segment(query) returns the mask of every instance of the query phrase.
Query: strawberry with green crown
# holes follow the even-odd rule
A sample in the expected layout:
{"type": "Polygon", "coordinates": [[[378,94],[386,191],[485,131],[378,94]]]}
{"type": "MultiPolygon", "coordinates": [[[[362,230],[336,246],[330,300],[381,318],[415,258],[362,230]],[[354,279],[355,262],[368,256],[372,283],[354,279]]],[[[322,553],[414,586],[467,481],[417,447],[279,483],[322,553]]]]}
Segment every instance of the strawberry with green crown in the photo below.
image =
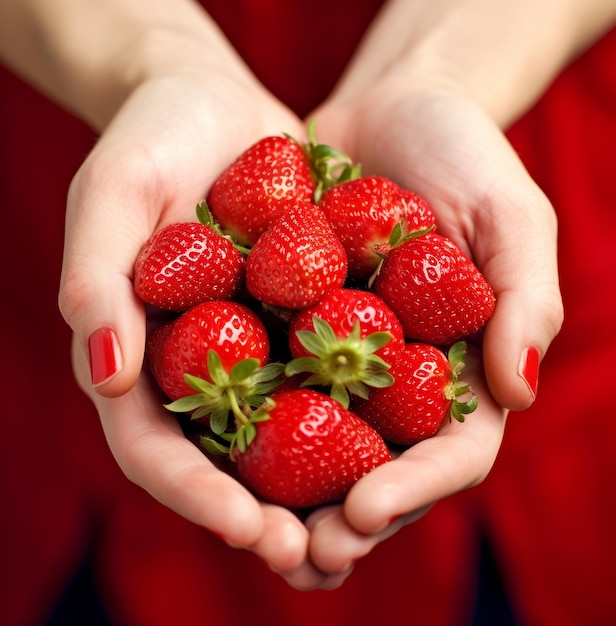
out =
{"type": "Polygon", "coordinates": [[[382,437],[368,424],[329,396],[311,389],[299,389],[276,394],[240,426],[251,434],[232,441],[232,457],[236,460],[239,479],[257,494],[268,501],[293,509],[299,509],[342,501],[355,482],[378,466],[391,460],[391,455],[382,437]]]}
{"type": "Polygon", "coordinates": [[[166,323],[152,331],[147,339],[146,350],[151,371],[159,386],[172,401],[194,393],[184,378],[186,374],[211,381],[208,366],[208,354],[212,350],[216,353],[225,372],[230,372],[235,364],[245,359],[255,358],[260,366],[266,365],[269,358],[270,345],[265,327],[257,315],[243,304],[226,301],[213,301],[200,304],[185,312],[176,319],[166,323]]]}
{"type": "Polygon", "coordinates": [[[268,228],[271,222],[282,213],[290,202],[312,200],[315,187],[309,164],[302,148],[297,142],[282,136],[271,136],[261,140],[249,148],[219,176],[210,189],[207,199],[208,204],[221,227],[239,242],[248,246],[254,245],[260,234],[268,228]]]}
{"type": "Polygon", "coordinates": [[[184,311],[202,302],[213,300],[231,300],[238,294],[243,284],[245,269],[245,257],[232,241],[224,237],[215,223],[204,202],[198,204],[196,211],[200,222],[189,222],[173,223],[154,233],[141,248],[134,265],[134,290],[142,301],[163,309],[179,312],[184,311]]]}
{"type": "Polygon", "coordinates": [[[289,329],[289,345],[293,360],[286,365],[285,371],[287,375],[308,374],[302,384],[306,386],[328,387],[332,396],[348,408],[351,394],[367,398],[371,387],[387,386],[394,381],[387,371],[390,363],[404,346],[403,332],[399,321],[391,309],[375,294],[358,289],[339,288],[328,294],[316,304],[297,313],[291,321],[289,329]]]}
{"type": "Polygon", "coordinates": [[[433,226],[435,222],[435,217],[431,209],[424,199],[411,191],[402,188],[390,180],[381,176],[357,177],[331,186],[323,195],[319,205],[326,215],[347,253],[349,267],[348,272],[350,278],[360,281],[365,281],[374,273],[381,259],[377,250],[378,246],[389,242],[396,227],[401,229],[402,235],[433,226]]]}
{"type": "Polygon", "coordinates": [[[301,202],[317,202],[325,189],[350,175],[352,164],[347,156],[326,145],[317,143],[314,122],[308,125],[308,140],[304,145],[287,135],[265,137],[246,149],[214,182],[208,195],[207,201],[216,219],[224,230],[239,243],[249,247],[254,245],[262,233],[269,228],[272,222],[285,212],[288,206],[301,202]]]}
{"type": "Polygon", "coordinates": [[[468,384],[459,379],[465,364],[466,342],[457,342],[449,350],[447,355],[435,346],[423,343],[408,343],[393,362],[390,371],[395,382],[390,387],[373,390],[368,399],[354,398],[353,410],[375,428],[388,443],[409,446],[435,435],[450,418],[463,422],[466,415],[473,412],[478,404],[478,399],[468,384]]]}

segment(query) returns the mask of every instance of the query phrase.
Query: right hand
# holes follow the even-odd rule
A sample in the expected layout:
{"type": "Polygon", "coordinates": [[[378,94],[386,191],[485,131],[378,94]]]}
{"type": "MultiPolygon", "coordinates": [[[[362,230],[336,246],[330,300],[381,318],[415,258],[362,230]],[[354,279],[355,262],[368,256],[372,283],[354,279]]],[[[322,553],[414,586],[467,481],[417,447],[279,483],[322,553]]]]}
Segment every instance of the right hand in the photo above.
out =
{"type": "Polygon", "coordinates": [[[265,135],[289,132],[304,140],[304,125],[249,77],[180,75],[145,82],[133,92],[115,116],[73,180],[68,199],[64,263],[60,295],[61,310],[75,334],[73,356],[76,378],[97,408],[112,453],[126,476],[179,514],[221,536],[231,545],[252,550],[296,587],[314,587],[326,578],[307,561],[308,531],[301,521],[286,509],[258,502],[245,488],[215,466],[183,435],[176,418],[162,407],[163,399],[142,367],[146,332],[146,309],[135,296],[132,283],[133,263],[141,246],[156,229],[175,221],[195,219],[195,204],[203,198],[215,177],[243,150],[265,135]],[[113,329],[121,355],[118,372],[94,387],[88,365],[88,337],[99,328],[113,329]]]}

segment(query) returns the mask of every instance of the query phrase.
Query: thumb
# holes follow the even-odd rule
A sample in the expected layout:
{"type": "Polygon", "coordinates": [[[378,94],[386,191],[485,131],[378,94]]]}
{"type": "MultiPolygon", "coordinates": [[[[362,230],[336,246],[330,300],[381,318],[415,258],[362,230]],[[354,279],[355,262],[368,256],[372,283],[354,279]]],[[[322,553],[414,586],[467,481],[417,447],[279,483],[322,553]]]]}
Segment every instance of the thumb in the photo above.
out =
{"type": "Polygon", "coordinates": [[[91,382],[97,392],[110,397],[122,395],[135,384],[142,366],[145,342],[145,308],[134,292],[132,281],[133,262],[146,236],[147,224],[136,225],[129,217],[137,213],[127,210],[127,205],[138,206],[143,204],[143,197],[127,197],[130,189],[145,188],[117,180],[117,171],[112,168],[105,173],[86,161],[74,179],[68,194],[64,257],[59,294],[59,307],[65,320],[72,329],[78,342],[86,353],[90,367],[91,382]],[[92,169],[98,169],[95,181],[92,169]]]}
{"type": "Polygon", "coordinates": [[[497,305],[494,314],[486,326],[483,341],[484,362],[487,381],[493,395],[500,404],[512,410],[523,410],[534,402],[538,391],[540,363],[550,344],[559,331],[563,320],[563,307],[559,288],[556,246],[556,217],[548,200],[538,191],[528,199],[535,210],[527,213],[529,220],[504,220],[511,232],[504,236],[481,237],[485,241],[501,242],[501,246],[484,267],[484,274],[496,292],[497,305]]]}

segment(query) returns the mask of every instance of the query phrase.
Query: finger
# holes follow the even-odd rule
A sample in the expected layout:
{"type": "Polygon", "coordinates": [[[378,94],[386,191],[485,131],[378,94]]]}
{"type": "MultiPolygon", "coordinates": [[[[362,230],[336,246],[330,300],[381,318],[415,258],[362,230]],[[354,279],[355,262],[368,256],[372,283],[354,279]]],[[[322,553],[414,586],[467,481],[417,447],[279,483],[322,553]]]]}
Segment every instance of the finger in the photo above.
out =
{"type": "Polygon", "coordinates": [[[418,519],[426,513],[429,507],[398,518],[381,531],[367,534],[359,532],[349,524],[343,510],[340,506],[324,508],[318,511],[307,520],[307,525],[311,532],[310,553],[311,560],[318,569],[328,573],[329,579],[339,584],[350,575],[357,561],[371,552],[375,546],[392,536],[403,526],[418,519]]]}
{"type": "Polygon", "coordinates": [[[547,199],[523,171],[516,187],[516,196],[491,198],[495,209],[501,213],[499,225],[478,223],[475,237],[477,261],[495,292],[497,305],[493,316],[487,323],[483,338],[484,363],[489,387],[496,400],[511,410],[523,410],[533,403],[538,391],[540,362],[560,329],[563,319],[563,306],[559,286],[557,255],[557,228],[555,214],[547,199]],[[527,194],[520,193],[526,188],[527,194]]]}
{"type": "Polygon", "coordinates": [[[307,557],[309,533],[305,526],[297,516],[286,508],[270,504],[264,503],[261,506],[264,519],[264,528],[257,542],[250,547],[252,551],[269,564],[270,568],[282,575],[300,580],[304,576],[298,574],[303,567],[307,557]]]}
{"type": "Polygon", "coordinates": [[[143,306],[136,297],[131,280],[134,260],[151,226],[145,219],[142,228],[130,223],[128,213],[148,200],[137,192],[136,188],[111,168],[96,176],[88,160],[71,187],[68,200],[64,261],[59,296],[59,305],[65,319],[75,333],[84,352],[88,355],[92,383],[100,393],[111,396],[123,394],[134,384],[141,369],[145,340],[145,315],[143,306]]]}
{"type": "Polygon", "coordinates": [[[319,570],[311,561],[307,560],[299,567],[292,571],[282,572],[278,572],[291,587],[300,591],[327,590],[334,590],[341,586],[352,572],[353,568],[351,567],[346,571],[335,574],[327,574],[319,570]]]}
{"type": "Polygon", "coordinates": [[[264,530],[259,541],[250,549],[262,559],[293,588],[304,591],[319,589],[330,590],[338,588],[350,574],[353,566],[323,570],[311,559],[312,551],[309,551],[314,524],[305,524],[291,511],[279,506],[264,504],[263,509],[265,520],[264,530]]]}

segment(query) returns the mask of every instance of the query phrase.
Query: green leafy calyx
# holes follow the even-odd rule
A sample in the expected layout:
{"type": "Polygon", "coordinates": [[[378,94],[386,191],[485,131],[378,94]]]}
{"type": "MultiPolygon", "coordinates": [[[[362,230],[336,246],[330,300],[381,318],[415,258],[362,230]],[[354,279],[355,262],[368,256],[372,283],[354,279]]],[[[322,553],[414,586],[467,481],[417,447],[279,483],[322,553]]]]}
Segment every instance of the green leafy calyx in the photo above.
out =
{"type": "Polygon", "coordinates": [[[197,217],[200,223],[211,228],[215,232],[222,237],[230,241],[233,245],[241,254],[246,255],[250,252],[250,248],[241,245],[229,234],[222,230],[222,229],[212,214],[205,200],[200,200],[196,206],[196,211],[197,217]]]}
{"type": "Polygon", "coordinates": [[[315,182],[315,190],[313,196],[314,203],[318,205],[324,192],[334,185],[361,177],[361,165],[354,163],[349,156],[325,144],[318,143],[316,136],[316,125],[314,120],[309,120],[307,127],[308,142],[301,145],[311,168],[312,175],[315,182]]]}
{"type": "Polygon", "coordinates": [[[465,366],[466,352],[466,344],[463,340],[453,344],[448,351],[448,359],[451,369],[451,381],[447,386],[445,390],[445,394],[448,399],[452,401],[450,412],[451,417],[461,422],[465,421],[465,416],[475,411],[478,405],[478,397],[472,390],[469,384],[458,379],[465,366]],[[465,401],[458,399],[462,396],[468,397],[465,401]]]}
{"type": "Polygon", "coordinates": [[[297,330],[296,335],[302,345],[312,356],[299,357],[286,364],[285,375],[290,376],[305,373],[311,374],[301,385],[329,387],[331,396],[349,408],[351,395],[368,398],[370,387],[380,388],[392,385],[394,381],[393,376],[387,371],[391,366],[375,353],[392,339],[391,333],[386,331],[373,333],[361,339],[359,319],[355,321],[349,336],[338,337],[329,323],[314,315],[313,320],[314,332],[309,330],[297,330]]]}
{"type": "Polygon", "coordinates": [[[231,454],[236,446],[242,452],[254,438],[256,431],[254,424],[265,419],[267,414],[260,410],[269,400],[268,396],[283,380],[284,365],[280,363],[270,363],[260,368],[258,359],[250,358],[239,361],[227,374],[217,352],[210,350],[207,357],[208,372],[211,382],[189,374],[184,375],[185,381],[196,393],[174,401],[164,406],[170,411],[190,414],[193,420],[208,418],[209,426],[213,437],[205,436],[200,441],[208,451],[219,454],[231,454]]]}

